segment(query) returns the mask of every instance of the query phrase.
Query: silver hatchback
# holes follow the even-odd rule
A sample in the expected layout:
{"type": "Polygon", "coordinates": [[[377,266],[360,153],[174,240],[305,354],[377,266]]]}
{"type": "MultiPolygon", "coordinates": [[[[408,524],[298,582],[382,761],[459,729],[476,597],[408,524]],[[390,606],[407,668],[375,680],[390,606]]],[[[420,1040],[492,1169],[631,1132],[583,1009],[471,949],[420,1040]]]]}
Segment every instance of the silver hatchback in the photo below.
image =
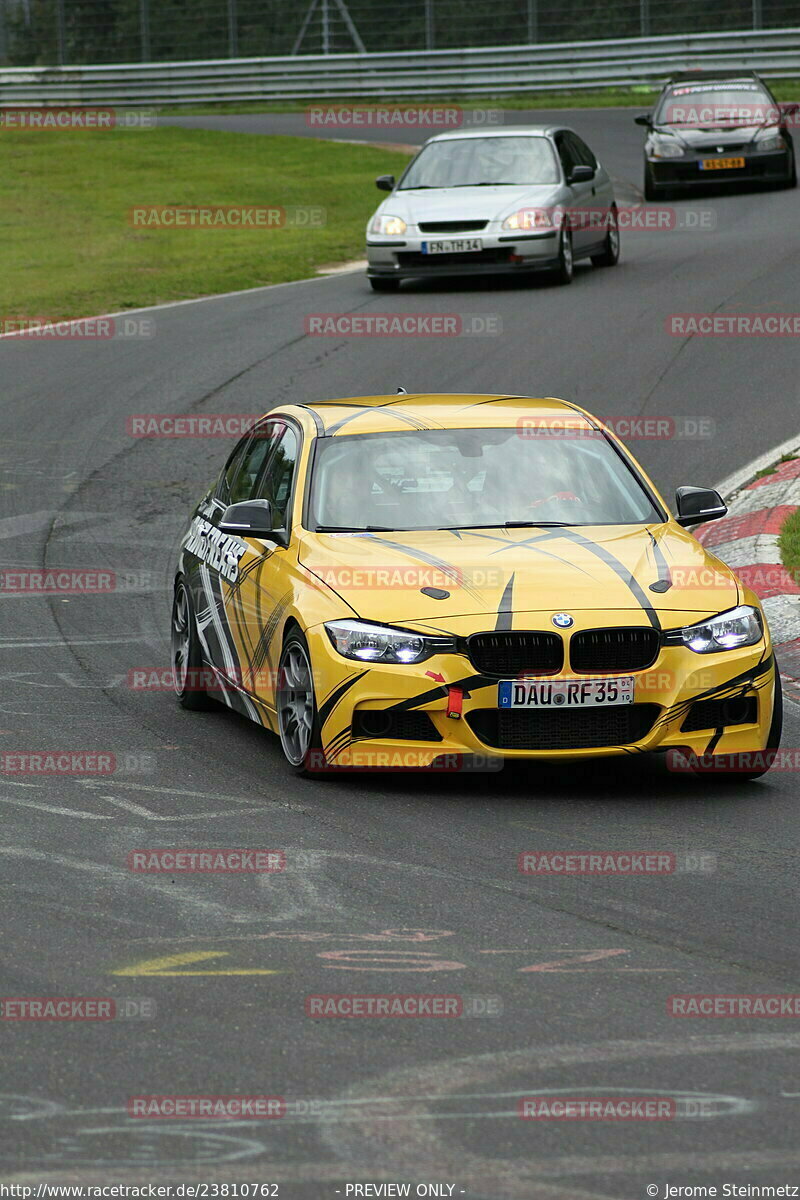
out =
{"type": "Polygon", "coordinates": [[[570,128],[547,125],[502,130],[446,133],[427,140],[397,183],[392,175],[377,178],[377,187],[390,193],[367,224],[368,279],[375,291],[396,291],[401,280],[549,270],[558,282],[571,283],[574,261],[589,257],[596,266],[613,266],[620,256],[617,210],[611,178],[583,140],[570,128]]]}

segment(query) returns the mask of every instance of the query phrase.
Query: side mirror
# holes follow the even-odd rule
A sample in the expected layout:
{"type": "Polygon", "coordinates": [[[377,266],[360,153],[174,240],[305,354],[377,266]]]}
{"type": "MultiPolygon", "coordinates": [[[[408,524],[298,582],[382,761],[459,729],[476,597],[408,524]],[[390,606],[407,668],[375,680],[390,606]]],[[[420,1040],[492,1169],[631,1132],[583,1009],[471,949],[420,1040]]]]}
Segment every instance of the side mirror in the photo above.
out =
{"type": "Polygon", "coordinates": [[[686,526],[717,519],[725,516],[727,512],[727,507],[718,492],[714,490],[690,486],[685,486],[677,488],[676,495],[677,523],[686,526]]]}
{"type": "Polygon", "coordinates": [[[652,128],[652,121],[649,115],[640,115],[633,118],[635,124],[648,128],[652,128]]]}
{"type": "Polygon", "coordinates": [[[244,537],[267,538],[277,541],[281,544],[285,543],[285,531],[275,529],[272,507],[269,501],[262,499],[255,499],[229,505],[223,514],[219,527],[221,532],[234,534],[244,537]]]}
{"type": "Polygon", "coordinates": [[[379,190],[390,192],[394,189],[395,183],[395,177],[392,175],[383,175],[376,178],[375,182],[376,186],[379,190]]]}
{"type": "Polygon", "coordinates": [[[576,165],[570,172],[567,182],[570,184],[588,182],[592,181],[595,177],[596,171],[588,165],[576,165]]]}

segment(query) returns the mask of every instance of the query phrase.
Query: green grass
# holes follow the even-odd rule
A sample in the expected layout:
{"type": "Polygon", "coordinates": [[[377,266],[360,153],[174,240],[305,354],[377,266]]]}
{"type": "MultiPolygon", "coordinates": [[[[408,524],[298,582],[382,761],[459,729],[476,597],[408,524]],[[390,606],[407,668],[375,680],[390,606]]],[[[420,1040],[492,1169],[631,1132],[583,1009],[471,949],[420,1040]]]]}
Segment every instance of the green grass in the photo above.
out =
{"type": "Polygon", "coordinates": [[[779,547],[781,552],[782,562],[795,581],[800,581],[800,508],[784,521],[779,536],[779,547]]]}
{"type": "MultiPolygon", "coordinates": [[[[634,85],[626,87],[612,87],[593,90],[561,90],[493,96],[406,97],[396,98],[384,97],[379,101],[360,98],[343,98],[297,101],[293,103],[274,101],[164,106],[157,111],[167,114],[184,115],[214,113],[302,112],[311,104],[335,105],[340,104],[384,104],[412,106],[425,103],[446,104],[457,104],[466,109],[496,108],[513,110],[526,109],[628,107],[638,107],[645,111],[654,101],[662,89],[646,85],[634,85]]],[[[779,101],[800,100],[800,80],[773,81],[770,87],[779,101]]]]}
{"type": "Polygon", "coordinates": [[[754,480],[766,477],[775,473],[778,466],[785,462],[796,460],[798,456],[793,454],[783,454],[776,463],[755,473],[754,480]]]}
{"type": "Polygon", "coordinates": [[[375,175],[400,171],[408,161],[407,153],[305,138],[266,137],[173,128],[149,130],[66,133],[7,133],[0,141],[0,316],[61,318],[107,312],[313,276],[318,267],[364,257],[364,226],[381,197],[374,187],[375,175]],[[320,229],[193,229],[133,228],[127,214],[134,205],[206,205],[319,206],[326,210],[326,224],[320,229]]]}

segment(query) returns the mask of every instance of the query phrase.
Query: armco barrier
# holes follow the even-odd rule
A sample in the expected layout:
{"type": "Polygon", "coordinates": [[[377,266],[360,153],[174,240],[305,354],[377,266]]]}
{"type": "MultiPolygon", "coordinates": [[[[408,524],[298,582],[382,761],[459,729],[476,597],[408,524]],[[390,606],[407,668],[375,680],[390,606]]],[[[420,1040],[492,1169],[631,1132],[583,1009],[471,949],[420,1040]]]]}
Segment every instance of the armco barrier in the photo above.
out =
{"type": "Polygon", "coordinates": [[[369,99],[389,97],[488,95],[559,88],[582,89],[600,86],[655,83],[673,71],[688,69],[753,69],[770,78],[800,76],[800,28],[488,48],[414,52],[270,57],[187,62],[0,69],[0,108],[24,105],[161,104],[350,97],[369,99]]]}

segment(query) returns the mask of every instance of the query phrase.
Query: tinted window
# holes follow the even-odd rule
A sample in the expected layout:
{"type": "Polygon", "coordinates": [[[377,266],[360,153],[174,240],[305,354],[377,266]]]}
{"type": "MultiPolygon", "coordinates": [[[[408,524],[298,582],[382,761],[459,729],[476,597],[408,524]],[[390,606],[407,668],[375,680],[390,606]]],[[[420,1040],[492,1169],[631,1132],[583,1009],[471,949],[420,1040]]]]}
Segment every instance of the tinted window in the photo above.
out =
{"type": "Polygon", "coordinates": [[[754,82],[729,81],[704,83],[675,86],[665,94],[658,108],[655,124],[683,125],[698,128],[721,129],[745,125],[754,126],[778,122],[780,115],[776,104],[765,88],[754,82]]]}
{"type": "Polygon", "coordinates": [[[269,422],[255,430],[247,446],[230,490],[229,503],[233,504],[253,498],[255,484],[271,450],[284,427],[274,422],[269,422]]]}
{"type": "Polygon", "coordinates": [[[248,433],[240,442],[231,454],[227,463],[220,476],[215,494],[223,503],[229,503],[231,491],[242,462],[243,457],[252,435],[248,433]]]}
{"type": "Polygon", "coordinates": [[[568,179],[572,169],[578,162],[574,149],[571,145],[569,139],[568,134],[562,133],[557,136],[556,143],[558,150],[565,177],[568,179]]]}
{"type": "Polygon", "coordinates": [[[298,454],[299,444],[296,432],[290,427],[284,427],[281,438],[277,445],[257,488],[257,497],[269,500],[272,506],[275,519],[275,528],[285,528],[287,524],[287,513],[298,454]]]}
{"type": "Polygon", "coordinates": [[[399,191],[418,187],[441,188],[487,184],[541,184],[558,182],[558,172],[551,144],[546,137],[508,136],[450,139],[432,143],[423,148],[399,183],[399,191]]]}
{"type": "Polygon", "coordinates": [[[597,161],[594,155],[590,149],[586,144],[577,134],[570,132],[568,136],[571,146],[579,164],[590,166],[593,170],[597,170],[597,161]]]}
{"type": "Polygon", "coordinates": [[[503,524],[508,521],[557,522],[578,525],[656,522],[662,519],[628,465],[600,432],[584,427],[560,432],[536,429],[531,436],[521,436],[517,429],[473,429],[414,431],[320,439],[315,461],[311,497],[311,527],[318,525],[362,529],[370,524],[395,530],[503,524]]]}

